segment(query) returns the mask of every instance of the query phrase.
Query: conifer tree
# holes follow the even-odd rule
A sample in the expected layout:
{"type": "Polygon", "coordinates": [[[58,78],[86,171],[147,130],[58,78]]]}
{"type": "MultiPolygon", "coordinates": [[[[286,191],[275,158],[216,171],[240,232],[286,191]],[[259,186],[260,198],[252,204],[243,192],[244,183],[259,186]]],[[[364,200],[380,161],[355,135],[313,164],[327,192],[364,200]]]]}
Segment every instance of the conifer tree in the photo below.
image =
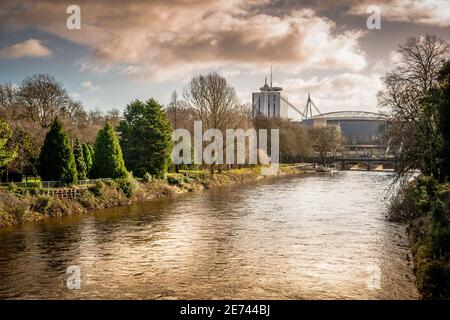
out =
{"type": "Polygon", "coordinates": [[[87,171],[86,165],[83,152],[83,148],[79,140],[77,138],[74,145],[73,154],[74,152],[74,154],[77,171],[78,179],[81,180],[85,180],[87,171]]]}
{"type": "Polygon", "coordinates": [[[72,148],[67,135],[62,124],[58,118],[55,118],[52,122],[50,129],[46,135],[39,159],[39,174],[42,180],[47,181],[60,181],[69,185],[77,181],[77,171],[72,148]]]}
{"type": "Polygon", "coordinates": [[[86,173],[89,177],[89,173],[92,167],[92,159],[91,148],[87,144],[83,144],[82,147],[83,151],[83,155],[86,166],[86,173]]]}
{"type": "Polygon", "coordinates": [[[141,177],[148,172],[152,175],[159,176],[163,176],[167,169],[170,158],[172,144],[171,137],[172,128],[161,105],[155,99],[149,99],[145,103],[137,100],[128,105],[124,113],[124,120],[121,121],[118,128],[121,134],[120,139],[121,146],[124,153],[124,158],[127,168],[132,171],[135,176],[141,177]]]}
{"type": "Polygon", "coordinates": [[[122,155],[122,151],[117,137],[114,130],[110,124],[106,124],[98,133],[94,147],[94,152],[93,163],[91,173],[92,178],[126,178],[128,175],[122,155]]]}

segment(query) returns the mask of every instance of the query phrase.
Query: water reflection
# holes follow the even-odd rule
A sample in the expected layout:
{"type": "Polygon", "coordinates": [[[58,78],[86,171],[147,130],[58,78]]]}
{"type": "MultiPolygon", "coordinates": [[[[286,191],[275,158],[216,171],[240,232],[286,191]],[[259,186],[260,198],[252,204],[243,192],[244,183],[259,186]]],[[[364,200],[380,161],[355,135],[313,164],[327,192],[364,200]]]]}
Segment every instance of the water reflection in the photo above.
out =
{"type": "Polygon", "coordinates": [[[390,179],[389,174],[364,172],[343,172],[333,175],[321,175],[274,180],[241,186],[230,186],[129,207],[104,210],[94,213],[0,232],[0,298],[130,298],[161,299],[186,298],[311,299],[320,298],[405,299],[417,297],[410,266],[406,257],[408,252],[404,230],[398,225],[386,221],[384,217],[385,208],[381,199],[390,179]],[[66,290],[66,268],[71,265],[81,266],[81,290],[66,290]],[[373,265],[380,269],[380,289],[369,288],[368,283],[373,275],[373,265]]]}

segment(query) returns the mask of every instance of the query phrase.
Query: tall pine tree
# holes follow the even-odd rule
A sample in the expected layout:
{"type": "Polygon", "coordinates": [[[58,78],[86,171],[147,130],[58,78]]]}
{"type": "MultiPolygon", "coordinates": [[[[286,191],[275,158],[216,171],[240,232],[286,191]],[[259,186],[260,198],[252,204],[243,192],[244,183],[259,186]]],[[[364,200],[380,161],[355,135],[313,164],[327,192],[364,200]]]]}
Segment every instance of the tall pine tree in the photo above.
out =
{"type": "Polygon", "coordinates": [[[172,148],[171,136],[172,128],[161,105],[155,99],[149,99],[145,103],[137,100],[128,105],[124,113],[124,120],[121,121],[118,128],[121,134],[120,137],[121,146],[124,153],[124,157],[127,168],[132,171],[135,176],[141,177],[147,172],[156,176],[163,176],[167,169],[170,158],[171,146],[172,148]]]}
{"type": "Polygon", "coordinates": [[[86,173],[88,176],[92,167],[92,156],[91,149],[87,144],[83,144],[82,147],[83,151],[83,155],[86,166],[86,173]]]}
{"type": "Polygon", "coordinates": [[[73,154],[74,152],[74,154],[77,171],[79,181],[80,180],[85,180],[87,171],[86,165],[83,152],[83,148],[79,140],[77,138],[74,145],[73,154]]]}
{"type": "Polygon", "coordinates": [[[39,174],[42,180],[47,181],[60,181],[66,184],[71,184],[77,181],[77,171],[74,157],[71,145],[62,124],[58,118],[55,118],[52,123],[50,129],[46,135],[39,159],[39,174]]]}
{"type": "Polygon", "coordinates": [[[114,130],[110,124],[106,124],[98,133],[94,147],[94,152],[93,163],[91,173],[92,178],[126,178],[128,175],[124,162],[120,145],[114,130]]]}

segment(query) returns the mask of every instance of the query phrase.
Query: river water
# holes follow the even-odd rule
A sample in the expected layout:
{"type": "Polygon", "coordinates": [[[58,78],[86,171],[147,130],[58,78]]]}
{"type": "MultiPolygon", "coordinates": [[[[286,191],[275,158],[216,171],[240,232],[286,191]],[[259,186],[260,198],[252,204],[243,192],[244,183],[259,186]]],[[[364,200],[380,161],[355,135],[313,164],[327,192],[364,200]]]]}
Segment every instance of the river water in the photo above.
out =
{"type": "Polygon", "coordinates": [[[274,179],[236,186],[227,186],[126,207],[104,210],[84,215],[51,220],[42,223],[0,230],[0,298],[69,298],[216,299],[412,299],[417,298],[405,231],[401,226],[386,220],[383,196],[391,178],[390,173],[362,172],[337,172],[339,173],[274,179]],[[68,290],[67,285],[76,275],[76,270],[80,271],[80,289],[68,290]]]}

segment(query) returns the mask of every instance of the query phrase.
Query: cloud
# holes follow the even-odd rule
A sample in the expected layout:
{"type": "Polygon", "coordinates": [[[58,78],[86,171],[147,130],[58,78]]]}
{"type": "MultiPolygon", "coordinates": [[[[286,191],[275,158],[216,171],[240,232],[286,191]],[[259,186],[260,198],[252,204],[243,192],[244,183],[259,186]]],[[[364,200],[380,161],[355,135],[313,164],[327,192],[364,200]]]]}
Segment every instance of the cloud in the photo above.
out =
{"type": "Polygon", "coordinates": [[[0,49],[0,56],[7,59],[17,59],[27,57],[47,57],[52,55],[51,50],[44,46],[40,40],[33,39],[29,39],[25,41],[8,47],[0,49]]]}
{"type": "MultiPolygon", "coordinates": [[[[311,97],[322,113],[338,110],[360,110],[378,112],[376,93],[383,88],[381,77],[385,70],[378,65],[376,63],[368,74],[354,73],[347,72],[321,78],[317,77],[313,77],[308,79],[296,78],[289,78],[282,82],[277,84],[283,87],[283,91],[288,97],[290,102],[302,111],[303,111],[309,93],[311,93],[311,97]]],[[[296,113],[290,111],[289,116],[298,117],[296,113]]]]}
{"type": "Polygon", "coordinates": [[[96,92],[104,90],[105,88],[104,86],[96,85],[95,85],[89,80],[81,82],[81,87],[85,89],[86,89],[91,92],[96,92]]]}
{"type": "Polygon", "coordinates": [[[358,15],[368,15],[366,11],[368,6],[373,4],[379,6],[381,10],[381,18],[392,21],[409,22],[419,24],[446,27],[450,26],[450,1],[446,0],[423,0],[419,1],[415,0],[389,0],[376,3],[370,0],[356,2],[349,10],[349,14],[358,15]]]}
{"type": "Polygon", "coordinates": [[[112,69],[112,65],[101,61],[96,61],[96,60],[85,57],[84,57],[74,62],[74,66],[78,68],[80,72],[87,71],[88,71],[96,75],[99,75],[107,73],[108,71],[112,69]]]}
{"type": "Polygon", "coordinates": [[[337,34],[334,22],[318,15],[314,10],[302,8],[279,14],[261,10],[269,1],[229,0],[225,1],[207,0],[176,0],[172,1],[154,0],[150,1],[134,0],[125,2],[116,0],[95,2],[86,0],[78,1],[81,11],[81,30],[68,30],[65,25],[64,4],[48,0],[36,1],[23,1],[23,6],[19,8],[13,0],[4,0],[0,6],[5,14],[0,14],[0,24],[15,29],[30,27],[56,35],[71,42],[91,48],[92,55],[79,63],[80,69],[98,71],[100,65],[116,67],[132,78],[160,81],[169,80],[190,74],[194,71],[216,69],[226,65],[238,70],[250,70],[273,65],[295,73],[303,70],[334,69],[362,70],[367,64],[366,57],[359,44],[359,40],[365,34],[359,30],[348,30],[337,34]]]}

